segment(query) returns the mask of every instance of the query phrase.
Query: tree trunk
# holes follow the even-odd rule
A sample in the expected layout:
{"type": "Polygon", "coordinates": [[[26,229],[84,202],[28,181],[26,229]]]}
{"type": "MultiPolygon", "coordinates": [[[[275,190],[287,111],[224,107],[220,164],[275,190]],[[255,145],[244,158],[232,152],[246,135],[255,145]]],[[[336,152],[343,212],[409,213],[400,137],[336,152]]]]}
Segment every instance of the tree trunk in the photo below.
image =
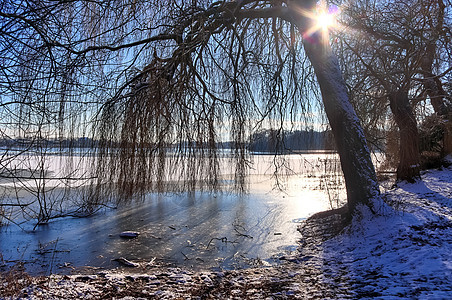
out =
{"type": "Polygon", "coordinates": [[[397,168],[397,180],[405,180],[409,182],[414,182],[415,180],[420,178],[420,165],[419,142],[417,123],[411,108],[408,97],[407,92],[399,90],[390,94],[390,107],[395,119],[396,123],[399,128],[400,139],[399,152],[399,164],[397,168]]]}
{"type": "MultiPolygon", "coordinates": [[[[295,19],[300,32],[304,32],[303,43],[306,54],[313,67],[321,90],[323,103],[336,144],[341,163],[342,170],[344,175],[347,193],[347,204],[349,213],[354,214],[363,203],[374,213],[380,210],[381,200],[380,193],[375,171],[362,127],[349,99],[344,81],[339,67],[339,63],[330,46],[325,33],[320,30],[306,37],[306,33],[316,26],[315,20],[300,13],[295,19]]],[[[300,12],[300,10],[315,12],[317,0],[294,0],[289,3],[294,11],[300,12]]]]}
{"type": "Polygon", "coordinates": [[[451,117],[449,117],[448,121],[445,123],[444,128],[443,147],[443,151],[442,155],[444,155],[444,156],[452,153],[452,126],[451,117]]]}
{"type": "Polygon", "coordinates": [[[422,57],[421,66],[424,78],[424,86],[429,97],[436,114],[442,116],[447,116],[450,112],[451,109],[449,101],[451,100],[449,95],[444,90],[441,80],[433,74],[433,69],[435,57],[437,54],[437,43],[443,31],[444,22],[444,18],[446,10],[446,6],[442,0],[431,1],[433,5],[432,14],[427,14],[428,18],[429,24],[434,24],[436,20],[436,26],[430,29],[431,31],[429,37],[425,45],[425,52],[422,57]],[[437,4],[437,11],[435,8],[437,4]]]}
{"type": "Polygon", "coordinates": [[[436,114],[442,116],[446,116],[450,113],[450,108],[444,100],[447,98],[447,93],[445,92],[439,79],[434,80],[435,76],[432,74],[424,74],[424,86],[429,97],[432,105],[436,114]]]}
{"type": "Polygon", "coordinates": [[[435,57],[437,54],[437,43],[443,33],[444,19],[446,8],[443,0],[432,1],[438,5],[438,10],[433,10],[433,14],[429,15],[429,23],[433,24],[436,18],[436,27],[431,29],[432,31],[430,37],[426,42],[425,51],[421,63],[424,79],[424,86],[429,97],[432,105],[436,114],[443,117],[446,122],[443,125],[444,134],[443,137],[443,147],[441,155],[445,156],[446,155],[452,153],[452,124],[451,126],[452,99],[451,95],[446,92],[443,87],[443,84],[439,78],[433,74],[433,69],[435,57]]]}
{"type": "Polygon", "coordinates": [[[423,72],[424,82],[424,86],[429,97],[432,105],[436,114],[442,116],[447,116],[450,111],[450,108],[447,104],[446,100],[449,95],[445,91],[441,82],[441,80],[434,75],[433,72],[434,57],[436,53],[436,39],[427,44],[425,54],[422,61],[421,67],[423,72]]]}
{"type": "Polygon", "coordinates": [[[313,38],[304,41],[304,45],[306,53],[312,64],[319,84],[326,113],[334,136],[342,167],[345,179],[349,212],[353,213],[358,204],[365,204],[370,207],[373,212],[377,211],[379,207],[375,207],[376,201],[379,196],[379,189],[373,164],[363,131],[356,114],[349,100],[344,80],[343,80],[337,59],[332,52],[330,46],[322,43],[318,37],[317,42],[313,38]]]}

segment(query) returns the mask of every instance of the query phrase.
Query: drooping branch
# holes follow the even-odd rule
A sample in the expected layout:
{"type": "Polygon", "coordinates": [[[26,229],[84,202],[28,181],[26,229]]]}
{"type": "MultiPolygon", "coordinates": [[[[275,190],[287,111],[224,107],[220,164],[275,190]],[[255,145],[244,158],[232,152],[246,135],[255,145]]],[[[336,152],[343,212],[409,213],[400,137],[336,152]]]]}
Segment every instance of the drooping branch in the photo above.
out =
{"type": "MultiPolygon", "coordinates": [[[[70,118],[66,120],[66,106],[82,99],[91,99],[94,104],[84,116],[95,116],[94,125],[90,129],[97,141],[96,157],[98,180],[94,190],[95,196],[114,188],[126,196],[151,190],[163,191],[220,188],[222,183],[232,180],[239,189],[244,186],[249,163],[248,141],[254,129],[274,126],[277,149],[283,149],[285,121],[289,119],[295,124],[296,116],[307,118],[318,91],[311,69],[315,69],[326,110],[338,142],[349,191],[350,209],[378,194],[375,190],[374,174],[361,129],[348,100],[338,64],[329,48],[307,43],[302,37],[312,24],[312,19],[300,13],[300,9],[314,13],[316,1],[222,1],[200,4],[169,0],[163,4],[151,1],[135,1],[121,6],[115,1],[57,3],[57,17],[48,19],[40,11],[23,16],[17,24],[18,39],[27,38],[34,45],[16,54],[14,48],[4,56],[26,57],[13,70],[20,70],[25,83],[17,94],[24,99],[33,99],[38,93],[44,100],[38,110],[30,112],[31,117],[40,114],[36,126],[38,140],[42,138],[43,128],[51,132],[70,124],[69,130],[59,135],[70,134],[74,126],[70,118]],[[233,149],[229,152],[219,151],[225,142],[233,149]],[[220,166],[220,158],[226,158],[228,163],[220,166]],[[231,168],[224,174],[219,173],[223,167],[231,168]],[[311,64],[302,51],[303,43],[311,64]],[[353,183],[358,183],[359,189],[353,188],[353,183]],[[341,133],[340,126],[348,129],[341,133]],[[35,74],[46,75],[36,78],[35,74]],[[37,23],[29,24],[30,19],[37,23]]],[[[46,6],[46,2],[37,1],[36,6],[46,6]]],[[[17,74],[11,71],[8,80],[17,74]]],[[[312,41],[323,42],[314,37],[312,41]]]]}

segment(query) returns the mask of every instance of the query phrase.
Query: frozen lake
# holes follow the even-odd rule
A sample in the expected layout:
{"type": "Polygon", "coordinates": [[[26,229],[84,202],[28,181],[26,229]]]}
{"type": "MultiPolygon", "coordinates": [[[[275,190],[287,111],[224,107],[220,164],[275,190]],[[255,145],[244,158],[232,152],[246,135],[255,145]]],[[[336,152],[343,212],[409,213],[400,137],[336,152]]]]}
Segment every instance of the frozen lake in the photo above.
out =
{"type": "MultiPolygon", "coordinates": [[[[346,198],[342,184],[337,185],[338,176],[324,175],[325,154],[304,154],[288,156],[294,172],[285,178],[283,191],[275,189],[271,170],[268,166],[273,156],[264,155],[256,156],[253,160],[256,167],[250,176],[249,193],[243,194],[230,192],[216,193],[201,192],[174,194],[150,194],[143,200],[138,200],[115,209],[105,209],[88,218],[64,218],[54,220],[45,225],[35,227],[33,220],[23,223],[20,228],[14,225],[0,227],[0,252],[4,261],[9,265],[19,261],[24,262],[27,269],[33,273],[69,272],[71,267],[90,266],[104,268],[114,268],[120,265],[111,259],[122,257],[140,263],[158,262],[201,269],[227,269],[278,263],[280,257],[296,250],[299,234],[296,229],[300,221],[319,211],[331,208],[330,199],[342,201],[346,198]],[[141,232],[136,239],[122,239],[118,234],[128,230],[141,232]]],[[[328,155],[332,160],[336,159],[336,155],[328,155]]]]}

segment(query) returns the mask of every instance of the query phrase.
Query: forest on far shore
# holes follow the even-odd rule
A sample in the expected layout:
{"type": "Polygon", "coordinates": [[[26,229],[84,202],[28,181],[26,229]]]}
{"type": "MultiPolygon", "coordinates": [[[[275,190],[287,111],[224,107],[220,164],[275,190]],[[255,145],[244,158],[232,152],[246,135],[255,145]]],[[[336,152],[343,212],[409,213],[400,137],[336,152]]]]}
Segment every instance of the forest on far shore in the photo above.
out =
{"type": "Polygon", "coordinates": [[[261,130],[253,134],[250,139],[249,146],[249,150],[252,152],[285,153],[290,152],[317,150],[335,150],[334,141],[332,134],[330,130],[323,131],[305,130],[283,131],[268,129],[266,130],[261,130]]]}

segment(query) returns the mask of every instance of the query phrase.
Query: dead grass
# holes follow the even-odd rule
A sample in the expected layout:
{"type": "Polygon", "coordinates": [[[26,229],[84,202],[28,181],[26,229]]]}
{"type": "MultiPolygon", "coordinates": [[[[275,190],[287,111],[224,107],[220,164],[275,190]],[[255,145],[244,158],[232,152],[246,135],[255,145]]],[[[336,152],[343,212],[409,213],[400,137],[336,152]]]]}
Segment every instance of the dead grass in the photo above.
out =
{"type": "Polygon", "coordinates": [[[0,280],[0,296],[7,298],[13,298],[22,296],[26,296],[21,294],[23,289],[30,285],[32,282],[32,277],[25,272],[24,268],[22,263],[19,263],[12,267],[8,270],[1,273],[0,280]]]}

